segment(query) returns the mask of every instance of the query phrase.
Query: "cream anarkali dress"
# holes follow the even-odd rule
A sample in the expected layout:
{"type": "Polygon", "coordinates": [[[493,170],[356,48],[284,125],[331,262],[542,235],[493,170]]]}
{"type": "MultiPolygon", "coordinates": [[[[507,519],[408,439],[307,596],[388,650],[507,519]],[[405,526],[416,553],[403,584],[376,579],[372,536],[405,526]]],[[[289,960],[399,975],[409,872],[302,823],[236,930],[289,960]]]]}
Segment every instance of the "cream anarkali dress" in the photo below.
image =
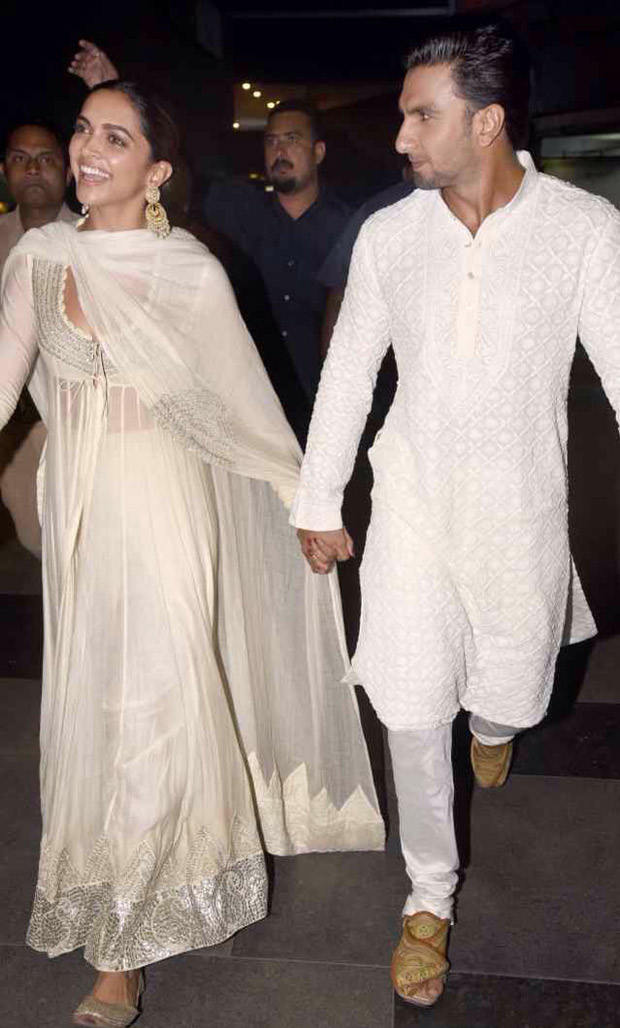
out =
{"type": "Polygon", "coordinates": [[[84,945],[86,958],[99,969],[126,970],[221,940],[265,915],[267,891],[262,845],[279,855],[317,850],[383,847],[383,832],[353,693],[339,682],[347,670],[335,577],[316,579],[302,563],[286,511],[296,487],[300,454],[233,301],[231,288],[217,261],[189,235],[176,230],[164,241],[146,232],[81,232],[60,223],[26,234],[4,271],[0,329],[0,422],[5,423],[34,364],[30,387],[49,431],[42,496],[45,639],[41,737],[43,837],[39,879],[27,942],[53,956],[84,945]],[[71,266],[92,339],[70,324],[63,309],[65,270],[71,266]]]}

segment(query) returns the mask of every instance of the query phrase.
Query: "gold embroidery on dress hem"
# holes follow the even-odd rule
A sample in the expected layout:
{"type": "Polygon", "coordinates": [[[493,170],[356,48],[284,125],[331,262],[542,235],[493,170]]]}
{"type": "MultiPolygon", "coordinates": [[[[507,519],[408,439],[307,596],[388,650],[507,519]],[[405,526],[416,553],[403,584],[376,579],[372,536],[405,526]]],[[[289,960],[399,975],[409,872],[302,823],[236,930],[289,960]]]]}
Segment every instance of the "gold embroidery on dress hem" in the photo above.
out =
{"type": "Polygon", "coordinates": [[[219,943],[242,928],[264,917],[267,911],[267,882],[263,856],[254,829],[235,819],[228,854],[206,828],[197,832],[190,852],[180,861],[175,851],[159,869],[156,854],[148,843],[143,841],[120,874],[115,873],[109,840],[100,839],[81,873],[75,868],[66,850],[59,852],[43,840],[39,878],[27,939],[29,946],[55,956],[83,946],[85,959],[100,969],[128,969],[157,961],[174,954],[219,943]]]}

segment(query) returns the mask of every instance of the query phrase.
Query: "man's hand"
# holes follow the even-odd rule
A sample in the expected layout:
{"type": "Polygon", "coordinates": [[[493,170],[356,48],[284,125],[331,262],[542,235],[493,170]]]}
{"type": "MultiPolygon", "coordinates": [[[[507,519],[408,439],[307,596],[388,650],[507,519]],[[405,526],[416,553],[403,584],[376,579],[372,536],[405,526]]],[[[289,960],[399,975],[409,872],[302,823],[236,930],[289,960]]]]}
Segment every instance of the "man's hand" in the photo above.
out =
{"type": "Polygon", "coordinates": [[[312,531],[300,528],[297,533],[303,553],[312,571],[317,574],[328,574],[336,561],[345,561],[354,555],[354,544],[345,527],[337,530],[329,531],[312,531]]]}
{"type": "Polygon", "coordinates": [[[81,78],[90,90],[102,82],[118,79],[119,75],[117,70],[105,53],[93,43],[83,39],[78,41],[80,48],[73,58],[67,71],[81,78]]]}

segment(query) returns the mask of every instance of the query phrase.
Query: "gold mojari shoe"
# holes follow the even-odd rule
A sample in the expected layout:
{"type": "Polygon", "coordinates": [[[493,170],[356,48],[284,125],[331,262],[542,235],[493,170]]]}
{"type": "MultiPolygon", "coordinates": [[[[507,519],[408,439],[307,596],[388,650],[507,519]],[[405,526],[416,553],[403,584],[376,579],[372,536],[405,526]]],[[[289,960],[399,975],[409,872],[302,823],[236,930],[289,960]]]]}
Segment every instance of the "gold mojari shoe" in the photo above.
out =
{"type": "Polygon", "coordinates": [[[472,766],[477,784],[483,788],[494,788],[501,787],[506,781],[511,763],[513,747],[512,741],[502,744],[490,746],[481,743],[477,738],[473,737],[470,752],[472,766]]]}
{"type": "Polygon", "coordinates": [[[402,937],[393,955],[391,966],[391,977],[393,986],[397,994],[407,1002],[420,1007],[429,1007],[435,1004],[441,993],[433,999],[417,994],[425,983],[431,980],[439,979],[443,982],[449,969],[449,963],[446,958],[447,941],[450,924],[450,919],[441,919],[429,912],[423,911],[404,917],[402,937]]]}
{"type": "Polygon", "coordinates": [[[139,1017],[141,1010],[141,996],[144,990],[144,977],[141,972],[138,988],[136,1003],[135,1007],[124,1004],[114,1004],[101,1001],[91,994],[84,998],[72,1015],[72,1024],[82,1026],[96,1026],[96,1028],[127,1028],[139,1017]]]}

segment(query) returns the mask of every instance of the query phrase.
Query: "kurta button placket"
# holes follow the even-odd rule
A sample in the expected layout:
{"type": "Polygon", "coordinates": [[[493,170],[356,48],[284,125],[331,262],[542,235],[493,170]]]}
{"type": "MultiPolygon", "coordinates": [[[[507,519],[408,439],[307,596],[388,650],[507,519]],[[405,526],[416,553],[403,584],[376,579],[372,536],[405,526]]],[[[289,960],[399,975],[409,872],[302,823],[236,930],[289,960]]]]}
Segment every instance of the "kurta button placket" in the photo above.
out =
{"type": "Polygon", "coordinates": [[[457,326],[456,355],[460,358],[470,358],[475,354],[478,319],[478,311],[480,296],[480,275],[482,256],[480,240],[473,241],[470,239],[465,243],[464,250],[463,276],[459,299],[457,326]]]}

